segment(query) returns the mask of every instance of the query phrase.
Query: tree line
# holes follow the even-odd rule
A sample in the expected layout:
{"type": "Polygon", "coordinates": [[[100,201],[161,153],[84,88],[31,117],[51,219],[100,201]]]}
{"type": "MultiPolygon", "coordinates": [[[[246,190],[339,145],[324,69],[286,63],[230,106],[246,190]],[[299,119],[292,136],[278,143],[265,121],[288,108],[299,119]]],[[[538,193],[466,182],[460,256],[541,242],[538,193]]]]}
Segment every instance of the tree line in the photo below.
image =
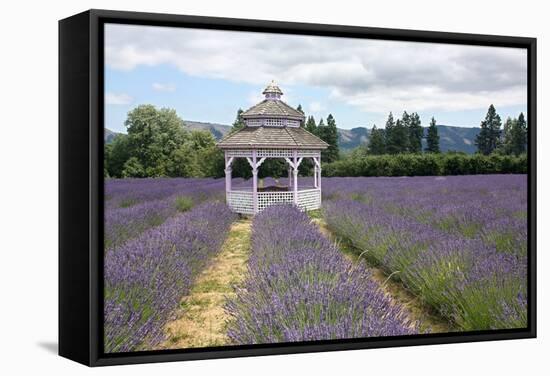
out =
{"type": "Polygon", "coordinates": [[[324,167],[326,176],[371,176],[436,175],[507,173],[527,173],[527,124],[523,112],[516,118],[508,117],[502,130],[501,118],[491,104],[483,121],[481,121],[480,130],[475,140],[478,151],[473,155],[451,151],[444,153],[440,152],[438,131],[435,118],[432,117],[425,137],[426,145],[422,153],[422,141],[424,133],[418,113],[409,114],[405,111],[400,119],[395,120],[391,111],[388,117],[385,128],[379,130],[375,125],[371,131],[368,143],[355,149],[342,158],[324,167]]]}
{"type": "Polygon", "coordinates": [[[480,131],[476,138],[476,144],[479,153],[486,155],[493,153],[509,155],[519,155],[527,151],[527,138],[528,134],[527,123],[522,111],[517,118],[507,118],[502,130],[502,123],[501,118],[496,111],[495,107],[491,103],[485,118],[480,125],[480,131]]]}
{"type": "MultiPolygon", "coordinates": [[[[441,153],[436,120],[432,117],[425,136],[419,114],[406,112],[396,120],[390,111],[384,128],[372,127],[368,142],[343,155],[339,152],[336,120],[331,113],[317,122],[313,116],[308,116],[301,126],[330,145],[322,154],[323,170],[327,176],[351,176],[408,175],[512,172],[527,171],[527,124],[523,112],[516,118],[507,118],[503,125],[495,107],[491,104],[483,121],[475,141],[478,151],[475,156],[451,152],[441,153]],[[426,145],[422,149],[424,137],[426,145]]],[[[215,139],[209,131],[189,130],[173,109],[163,108],[158,109],[152,105],[140,105],[129,112],[125,124],[127,134],[118,135],[112,143],[104,145],[104,176],[109,177],[224,177],[224,153],[217,147],[215,139]]],[[[267,159],[258,173],[260,177],[280,177],[288,174],[288,167],[285,161],[278,159],[267,159]]],[[[233,166],[233,177],[251,178],[251,170],[246,160],[236,159],[233,166]]],[[[313,162],[305,158],[300,167],[300,175],[312,175],[313,162]]],[[[243,110],[239,109],[230,132],[234,132],[245,126],[242,117],[243,110]]],[[[301,104],[297,110],[304,114],[301,104]]]]}
{"type": "MultiPolygon", "coordinates": [[[[412,153],[422,153],[422,140],[424,137],[424,130],[421,124],[420,116],[414,112],[410,114],[405,111],[400,119],[394,120],[394,115],[390,112],[384,128],[377,128],[375,124],[370,133],[367,149],[368,153],[374,155],[412,153]]],[[[436,119],[432,118],[428,132],[426,152],[430,152],[439,153],[439,138],[435,120],[436,119]]]]}

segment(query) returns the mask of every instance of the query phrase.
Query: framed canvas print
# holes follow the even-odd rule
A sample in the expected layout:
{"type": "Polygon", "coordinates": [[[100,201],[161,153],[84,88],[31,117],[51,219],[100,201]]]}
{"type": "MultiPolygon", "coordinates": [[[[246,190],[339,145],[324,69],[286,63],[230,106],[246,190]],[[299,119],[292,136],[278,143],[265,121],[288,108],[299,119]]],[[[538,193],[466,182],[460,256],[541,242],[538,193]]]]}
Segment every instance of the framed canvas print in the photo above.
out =
{"type": "Polygon", "coordinates": [[[536,39],[527,38],[94,10],[90,10],[59,22],[60,205],[59,354],[90,366],[525,338],[536,336],[535,233],[536,39]]]}

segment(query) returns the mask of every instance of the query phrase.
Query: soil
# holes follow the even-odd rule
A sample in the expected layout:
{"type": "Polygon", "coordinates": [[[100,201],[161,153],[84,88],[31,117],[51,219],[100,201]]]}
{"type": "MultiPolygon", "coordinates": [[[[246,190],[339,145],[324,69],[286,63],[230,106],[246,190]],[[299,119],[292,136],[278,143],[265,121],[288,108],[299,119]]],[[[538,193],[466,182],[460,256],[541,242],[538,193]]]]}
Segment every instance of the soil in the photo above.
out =
{"type": "Polygon", "coordinates": [[[250,249],[250,239],[251,219],[243,218],[232,225],[221,251],[211,262],[209,267],[202,272],[197,279],[189,295],[185,296],[180,303],[180,308],[177,313],[178,318],[166,325],[167,340],[160,345],[160,349],[180,349],[184,348],[222,346],[229,343],[226,333],[226,326],[229,319],[223,308],[227,299],[235,295],[235,287],[242,283],[246,276],[246,266],[250,249]]]}

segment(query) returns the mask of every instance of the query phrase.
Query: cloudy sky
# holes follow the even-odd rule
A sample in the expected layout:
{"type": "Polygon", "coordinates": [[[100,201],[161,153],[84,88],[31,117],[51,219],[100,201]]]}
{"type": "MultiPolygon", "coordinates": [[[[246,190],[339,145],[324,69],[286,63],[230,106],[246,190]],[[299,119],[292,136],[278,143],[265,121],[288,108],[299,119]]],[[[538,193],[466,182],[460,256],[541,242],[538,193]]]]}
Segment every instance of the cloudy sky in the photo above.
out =
{"type": "Polygon", "coordinates": [[[425,126],[433,115],[439,124],[462,126],[478,126],[490,104],[494,104],[502,117],[517,116],[521,111],[526,112],[527,96],[527,50],[508,48],[485,47],[273,34],[110,24],[105,28],[105,126],[111,130],[123,131],[127,112],[139,104],[149,103],[162,107],[174,108],[183,119],[231,124],[239,107],[245,109],[262,99],[261,90],[274,79],[284,92],[283,100],[294,106],[301,104],[307,114],[319,119],[333,113],[339,126],[343,128],[383,126],[389,112],[399,115],[405,110],[419,113],[425,126]]]}

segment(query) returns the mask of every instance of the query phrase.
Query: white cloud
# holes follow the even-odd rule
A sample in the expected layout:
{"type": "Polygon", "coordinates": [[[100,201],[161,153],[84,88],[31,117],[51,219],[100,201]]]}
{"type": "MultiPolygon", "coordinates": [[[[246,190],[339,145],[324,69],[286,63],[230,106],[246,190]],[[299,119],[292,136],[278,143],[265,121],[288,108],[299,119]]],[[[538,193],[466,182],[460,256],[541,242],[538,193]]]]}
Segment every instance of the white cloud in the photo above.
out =
{"type": "Polygon", "coordinates": [[[106,29],[105,48],[106,63],[109,68],[128,71],[140,66],[171,65],[189,75],[264,86],[273,79],[286,91],[293,85],[307,85],[329,90],[331,98],[369,112],[440,110],[464,110],[486,108],[491,102],[496,106],[525,105],[527,101],[527,59],[525,50],[509,48],[353,39],[289,35],[124,25],[108,25],[106,29]]]}
{"type": "Polygon", "coordinates": [[[163,92],[174,92],[176,89],[176,85],[172,83],[158,83],[156,82],[152,84],[152,88],[156,91],[163,92]]]}
{"type": "Polygon", "coordinates": [[[320,112],[325,110],[325,108],[322,103],[321,103],[317,101],[314,101],[310,103],[307,108],[308,112],[315,113],[315,114],[320,113],[320,112]]]}
{"type": "Polygon", "coordinates": [[[133,99],[130,95],[123,93],[117,93],[107,92],[105,95],[105,103],[108,105],[126,105],[132,103],[133,99]]]}

